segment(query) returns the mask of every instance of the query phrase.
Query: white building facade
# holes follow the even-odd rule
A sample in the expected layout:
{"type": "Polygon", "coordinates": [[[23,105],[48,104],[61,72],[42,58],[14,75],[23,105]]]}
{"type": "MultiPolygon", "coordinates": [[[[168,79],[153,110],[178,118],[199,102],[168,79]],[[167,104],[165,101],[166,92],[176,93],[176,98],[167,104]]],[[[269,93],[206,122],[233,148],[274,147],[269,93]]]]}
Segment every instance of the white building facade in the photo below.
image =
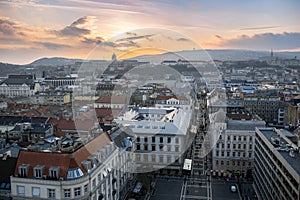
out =
{"type": "Polygon", "coordinates": [[[180,167],[184,159],[180,157],[186,150],[189,144],[189,139],[188,130],[190,123],[191,113],[181,108],[160,108],[149,107],[145,108],[139,108],[135,111],[131,110],[126,113],[115,120],[115,122],[131,129],[131,130],[136,136],[136,150],[134,154],[135,162],[139,171],[143,172],[156,170],[164,168],[168,166],[168,169],[179,170],[179,165],[180,167]],[[176,165],[169,165],[173,163],[176,165]]]}

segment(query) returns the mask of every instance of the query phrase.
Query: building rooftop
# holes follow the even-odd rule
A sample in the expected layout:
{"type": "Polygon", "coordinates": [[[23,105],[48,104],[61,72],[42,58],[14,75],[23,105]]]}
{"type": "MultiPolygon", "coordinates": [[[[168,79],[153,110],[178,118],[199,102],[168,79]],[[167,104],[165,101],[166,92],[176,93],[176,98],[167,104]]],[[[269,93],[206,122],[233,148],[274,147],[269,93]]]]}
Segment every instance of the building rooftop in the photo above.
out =
{"type": "Polygon", "coordinates": [[[266,124],[265,121],[259,120],[233,120],[229,119],[231,120],[227,120],[227,129],[232,130],[252,130],[254,131],[256,127],[265,127],[266,124]]]}
{"type": "Polygon", "coordinates": [[[191,116],[191,112],[182,109],[172,108],[162,108],[148,107],[146,108],[140,108],[135,111],[131,110],[127,112],[123,115],[114,120],[117,124],[121,124],[126,127],[129,127],[134,133],[145,134],[181,135],[185,135],[189,125],[191,116]]]}
{"type": "Polygon", "coordinates": [[[46,123],[48,119],[48,117],[35,117],[19,116],[0,116],[0,126],[3,125],[13,125],[17,123],[27,123],[25,122],[34,123],[46,123]]]}
{"type": "MultiPolygon", "coordinates": [[[[50,168],[55,167],[59,167],[59,178],[68,179],[70,171],[76,169],[80,169],[83,173],[82,175],[87,173],[87,171],[81,163],[86,160],[93,155],[107,144],[111,143],[111,139],[109,137],[106,133],[102,133],[102,134],[91,141],[74,152],[70,153],[35,152],[25,151],[20,151],[14,174],[16,177],[18,174],[18,170],[19,166],[24,165],[24,164],[29,166],[28,176],[26,177],[33,178],[34,176],[34,172],[33,168],[37,166],[43,166],[45,170],[46,175],[50,168]]],[[[100,162],[98,159],[98,163],[100,162]]]]}
{"type": "MultiPolygon", "coordinates": [[[[267,138],[269,142],[273,145],[274,151],[277,151],[289,164],[298,174],[300,177],[300,154],[299,154],[297,145],[293,144],[289,138],[287,138],[286,134],[279,130],[271,128],[260,128],[261,133],[267,138]]],[[[298,136],[293,135],[296,137],[298,136]]]]}

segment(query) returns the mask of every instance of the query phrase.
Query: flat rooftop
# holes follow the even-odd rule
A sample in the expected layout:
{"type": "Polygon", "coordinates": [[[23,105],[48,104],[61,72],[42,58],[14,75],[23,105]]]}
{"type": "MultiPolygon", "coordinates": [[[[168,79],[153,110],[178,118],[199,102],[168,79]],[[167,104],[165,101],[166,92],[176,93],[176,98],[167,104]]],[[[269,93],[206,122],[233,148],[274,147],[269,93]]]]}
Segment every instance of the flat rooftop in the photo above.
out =
{"type": "MultiPolygon", "coordinates": [[[[272,145],[273,144],[275,150],[279,152],[281,155],[289,164],[298,174],[300,177],[300,155],[298,151],[296,149],[294,152],[294,157],[290,156],[289,153],[290,155],[289,151],[283,150],[282,148],[280,149],[279,145],[274,144],[272,143],[272,139],[279,138],[279,142],[284,142],[282,143],[287,144],[287,142],[275,132],[275,130],[270,128],[264,129],[259,129],[262,133],[269,141],[272,145]]],[[[281,133],[284,135],[285,135],[285,133],[281,133]]],[[[289,137],[288,135],[287,137],[289,137]]]]}

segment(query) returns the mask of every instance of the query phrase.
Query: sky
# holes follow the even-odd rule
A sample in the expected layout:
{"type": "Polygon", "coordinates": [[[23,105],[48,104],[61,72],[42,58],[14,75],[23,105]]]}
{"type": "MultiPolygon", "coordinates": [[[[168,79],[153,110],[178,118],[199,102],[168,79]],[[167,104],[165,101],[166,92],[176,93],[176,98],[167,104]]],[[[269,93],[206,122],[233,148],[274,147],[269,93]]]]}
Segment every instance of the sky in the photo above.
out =
{"type": "Polygon", "coordinates": [[[126,58],[144,54],[159,53],[167,51],[199,49],[241,49],[271,51],[300,51],[300,11],[300,0],[254,0],[250,1],[232,0],[202,0],[196,1],[174,0],[151,1],[141,0],[118,0],[114,1],[78,0],[0,0],[0,62],[26,64],[42,57],[56,57],[109,59],[112,53],[116,53],[117,57],[126,58]],[[95,49],[101,49],[101,53],[95,53],[95,49]]]}

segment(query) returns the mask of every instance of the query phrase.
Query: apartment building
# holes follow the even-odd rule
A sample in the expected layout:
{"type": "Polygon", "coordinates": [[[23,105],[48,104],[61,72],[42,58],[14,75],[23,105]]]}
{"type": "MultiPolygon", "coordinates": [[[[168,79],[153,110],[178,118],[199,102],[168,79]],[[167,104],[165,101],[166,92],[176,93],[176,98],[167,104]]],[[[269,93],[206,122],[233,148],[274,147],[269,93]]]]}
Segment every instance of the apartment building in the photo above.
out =
{"type": "Polygon", "coordinates": [[[230,174],[237,176],[245,177],[247,173],[253,169],[254,153],[255,127],[265,127],[265,122],[261,120],[255,116],[249,115],[249,113],[227,113],[226,124],[226,129],[220,133],[219,138],[212,151],[213,170],[216,175],[222,176],[226,176],[230,174]]]}
{"type": "Polygon", "coordinates": [[[270,200],[281,199],[300,199],[300,157],[298,145],[299,141],[298,137],[291,133],[284,130],[280,130],[273,128],[256,128],[255,135],[256,133],[254,157],[254,188],[258,199],[270,200]]]}
{"type": "MultiPolygon", "coordinates": [[[[103,133],[85,145],[78,149],[74,149],[73,153],[43,152],[20,151],[14,174],[11,178],[11,196],[15,199],[94,199],[116,200],[119,199],[123,189],[126,185],[128,181],[132,179],[132,173],[134,165],[128,162],[133,157],[130,151],[133,146],[131,138],[127,136],[117,140],[126,140],[126,143],[122,143],[120,147],[113,142],[107,133],[103,133]]],[[[114,136],[115,139],[120,136],[114,136]]]]}
{"type": "Polygon", "coordinates": [[[285,112],[281,109],[280,102],[280,97],[274,94],[261,93],[263,94],[258,94],[248,95],[244,97],[244,103],[245,109],[249,111],[254,114],[256,114],[264,120],[269,124],[271,125],[275,125],[281,122],[282,122],[282,118],[280,121],[281,114],[280,116],[281,113],[283,118],[283,112],[285,112]]]}
{"type": "Polygon", "coordinates": [[[141,172],[158,170],[166,167],[170,170],[179,172],[181,166],[183,161],[181,157],[190,141],[189,140],[188,128],[190,123],[191,112],[184,110],[181,108],[165,108],[143,107],[130,110],[123,115],[114,120],[115,122],[124,126],[128,127],[137,138],[136,143],[135,160],[137,167],[141,172]],[[174,163],[175,161],[175,165],[167,165],[174,163]]]}
{"type": "Polygon", "coordinates": [[[36,91],[37,93],[37,88],[34,86],[36,86],[35,79],[33,75],[9,75],[8,78],[1,82],[0,83],[0,95],[6,96],[9,97],[23,96],[26,97],[33,96],[36,91]]]}

